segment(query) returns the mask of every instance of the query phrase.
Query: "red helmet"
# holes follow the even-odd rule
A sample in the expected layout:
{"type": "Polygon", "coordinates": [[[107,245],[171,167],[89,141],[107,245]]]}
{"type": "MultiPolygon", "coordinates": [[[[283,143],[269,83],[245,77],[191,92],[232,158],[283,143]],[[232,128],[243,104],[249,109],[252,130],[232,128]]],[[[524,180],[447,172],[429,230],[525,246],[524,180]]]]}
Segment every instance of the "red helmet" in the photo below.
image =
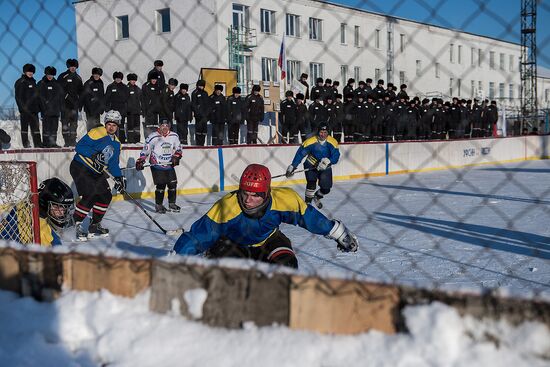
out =
{"type": "Polygon", "coordinates": [[[266,193],[270,190],[271,177],[271,173],[267,167],[259,164],[251,164],[246,167],[241,176],[239,188],[242,190],[247,191],[259,193],[266,193]]]}

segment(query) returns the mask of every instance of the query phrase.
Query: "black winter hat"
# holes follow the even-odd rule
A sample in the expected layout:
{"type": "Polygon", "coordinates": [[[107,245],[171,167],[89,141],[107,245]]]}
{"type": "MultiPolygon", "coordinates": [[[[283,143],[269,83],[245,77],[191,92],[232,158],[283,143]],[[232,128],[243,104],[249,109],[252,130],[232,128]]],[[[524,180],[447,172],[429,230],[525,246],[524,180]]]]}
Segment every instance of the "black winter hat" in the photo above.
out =
{"type": "Polygon", "coordinates": [[[338,98],[341,99],[342,99],[342,94],[338,93],[336,96],[337,100],[338,98]]]}
{"type": "Polygon", "coordinates": [[[329,129],[328,124],[324,123],[322,123],[318,126],[317,131],[318,133],[322,131],[323,130],[328,131],[329,129]]]}
{"type": "Polygon", "coordinates": [[[197,81],[196,85],[197,87],[202,86],[203,88],[206,84],[205,80],[201,79],[197,81]]]}
{"type": "Polygon", "coordinates": [[[68,59],[67,58],[66,63],[67,68],[71,67],[75,67],[78,68],[79,64],[77,60],[75,59],[68,59]]]}
{"type": "Polygon", "coordinates": [[[339,81],[335,81],[331,84],[334,86],[339,86],[340,85],[339,81]]]}
{"type": "Polygon", "coordinates": [[[349,78],[347,82],[347,84],[353,84],[355,83],[355,79],[353,78],[349,78]]]}
{"type": "Polygon", "coordinates": [[[155,60],[154,62],[154,66],[163,66],[164,64],[162,60],[155,60]]]}
{"type": "Polygon", "coordinates": [[[119,71],[115,71],[113,74],[113,80],[118,78],[123,79],[123,73],[119,71]]]}
{"type": "Polygon", "coordinates": [[[28,63],[23,66],[23,73],[30,72],[35,73],[36,71],[36,69],[34,65],[28,63]]]}
{"type": "Polygon", "coordinates": [[[223,91],[224,87],[222,86],[224,85],[216,84],[214,87],[215,92],[216,90],[223,91]]]}
{"type": "Polygon", "coordinates": [[[366,81],[366,83],[372,83],[372,79],[371,78],[367,78],[366,81]]]}
{"type": "Polygon", "coordinates": [[[316,79],[316,83],[318,84],[319,83],[323,83],[323,78],[319,77],[316,79]]]}
{"type": "Polygon", "coordinates": [[[184,83],[181,83],[180,85],[180,89],[186,90],[190,89],[189,88],[188,84],[184,83]]]}
{"type": "Polygon", "coordinates": [[[293,91],[289,90],[285,92],[285,97],[293,97],[293,91]]]}
{"type": "Polygon", "coordinates": [[[168,81],[169,86],[170,85],[177,86],[179,84],[178,80],[174,78],[170,78],[168,81]]]}
{"type": "Polygon", "coordinates": [[[388,83],[387,86],[388,89],[393,89],[394,85],[393,83],[388,83]]]}
{"type": "Polygon", "coordinates": [[[305,98],[304,94],[302,93],[297,93],[295,98],[298,100],[304,100],[305,98]]]}
{"type": "Polygon", "coordinates": [[[308,74],[304,73],[302,73],[300,77],[301,78],[306,78],[307,79],[308,78],[308,74]]]}
{"type": "Polygon", "coordinates": [[[384,80],[380,79],[379,79],[377,83],[377,84],[381,85],[379,84],[384,85],[384,80]]]}
{"type": "Polygon", "coordinates": [[[148,80],[158,79],[159,77],[159,73],[155,70],[151,70],[148,74],[148,80]]]}
{"type": "Polygon", "coordinates": [[[47,66],[46,68],[45,66],[44,74],[46,75],[50,75],[55,76],[57,72],[55,68],[56,67],[51,66],[47,66]]]}
{"type": "Polygon", "coordinates": [[[332,84],[332,80],[328,78],[326,79],[325,80],[325,84],[332,84]]]}
{"type": "Polygon", "coordinates": [[[241,94],[241,88],[237,86],[232,88],[232,93],[235,94],[241,94]]]}
{"type": "Polygon", "coordinates": [[[92,67],[92,71],[91,74],[94,75],[96,74],[102,76],[103,72],[103,70],[102,69],[98,67],[94,67],[93,69],[92,67]]]}
{"type": "Polygon", "coordinates": [[[254,85],[252,88],[253,93],[254,91],[258,91],[259,92],[261,90],[260,85],[254,85]]]}
{"type": "Polygon", "coordinates": [[[137,74],[133,73],[129,73],[128,75],[127,73],[127,80],[130,81],[132,80],[137,81],[138,77],[137,79],[137,74]]]}
{"type": "Polygon", "coordinates": [[[358,84],[361,85],[365,85],[366,83],[365,82],[361,80],[361,82],[360,80],[358,84]]]}
{"type": "Polygon", "coordinates": [[[431,101],[427,98],[425,98],[422,100],[422,104],[427,104],[431,101]]]}
{"type": "Polygon", "coordinates": [[[402,84],[400,87],[400,89],[406,89],[407,87],[407,85],[406,84],[402,84]]]}

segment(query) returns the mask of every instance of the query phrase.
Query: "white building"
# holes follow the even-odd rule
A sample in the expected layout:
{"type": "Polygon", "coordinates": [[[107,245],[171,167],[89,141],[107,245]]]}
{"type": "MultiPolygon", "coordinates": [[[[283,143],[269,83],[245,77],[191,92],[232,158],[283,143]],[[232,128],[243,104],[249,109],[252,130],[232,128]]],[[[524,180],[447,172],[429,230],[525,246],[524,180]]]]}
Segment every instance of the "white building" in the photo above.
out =
{"type": "Polygon", "coordinates": [[[113,71],[136,72],[143,82],[155,59],[163,59],[165,75],[190,84],[192,89],[201,67],[228,68],[231,55],[239,69],[240,80],[245,88],[253,81],[264,80],[278,81],[280,77],[277,61],[283,34],[286,38],[287,82],[297,78],[303,72],[308,73],[311,85],[317,76],[340,81],[342,87],[350,77],[364,80],[368,77],[392,82],[398,86],[407,83],[409,94],[455,96],[466,98],[478,96],[503,100],[517,100],[520,95],[520,78],[519,69],[520,45],[487,37],[314,0],[151,0],[143,1],[121,0],[86,0],[75,2],[79,60],[83,77],[88,78],[92,66],[102,66],[108,82],[113,71]],[[239,37],[236,43],[228,40],[230,34],[239,37]]]}

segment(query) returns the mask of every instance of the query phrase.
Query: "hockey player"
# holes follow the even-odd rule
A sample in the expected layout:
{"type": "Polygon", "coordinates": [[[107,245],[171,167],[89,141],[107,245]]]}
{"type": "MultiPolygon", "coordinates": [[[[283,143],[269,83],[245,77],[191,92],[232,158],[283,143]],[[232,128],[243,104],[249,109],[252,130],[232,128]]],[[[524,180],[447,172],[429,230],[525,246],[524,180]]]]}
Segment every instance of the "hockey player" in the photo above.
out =
{"type": "Polygon", "coordinates": [[[293,189],[281,187],[271,187],[271,174],[268,168],[259,164],[250,164],[244,171],[240,179],[239,189],[228,194],[216,202],[210,210],[193,224],[190,230],[181,235],[174,246],[174,252],[181,255],[195,255],[207,251],[207,256],[212,258],[227,257],[249,258],[254,260],[297,268],[298,264],[291,242],[278,228],[281,223],[298,225],[312,233],[322,235],[337,242],[337,248],[344,252],[356,252],[358,247],[357,238],[339,220],[330,220],[315,208],[305,203],[293,189]]]}
{"type": "Polygon", "coordinates": [[[167,211],[163,204],[164,196],[166,187],[168,187],[168,200],[169,204],[168,211],[179,212],[180,208],[176,203],[176,197],[177,179],[174,167],[178,165],[182,156],[179,137],[177,133],[170,131],[170,121],[163,117],[156,132],[151,133],[147,138],[144,146],[136,163],[136,170],[143,170],[145,164],[148,158],[151,165],[151,172],[153,177],[153,181],[156,186],[155,195],[155,209],[157,213],[165,214],[167,211]]]}
{"type": "Polygon", "coordinates": [[[325,195],[329,193],[332,186],[332,171],[331,166],[338,162],[340,155],[338,143],[332,136],[329,136],[329,129],[327,125],[320,125],[318,129],[317,135],[310,137],[303,142],[296,153],[291,165],[288,166],[285,177],[290,178],[303,159],[306,158],[304,165],[307,184],[306,183],[305,202],[309,204],[314,200],[318,208],[322,208],[321,200],[325,195]],[[318,181],[320,188],[316,191],[318,181]]]}
{"type": "Polygon", "coordinates": [[[109,235],[109,230],[101,226],[101,221],[107,210],[112,198],[111,191],[104,172],[106,168],[116,181],[114,186],[117,191],[123,192],[127,184],[119,166],[119,158],[121,145],[116,135],[122,117],[118,111],[110,110],[104,116],[104,126],[102,125],[90,130],[77,144],[75,149],[76,153],[70,166],[70,173],[75,183],[77,191],[81,199],[76,206],[73,218],[75,223],[77,240],[84,241],[90,238],[109,235]],[[82,223],[88,214],[92,210],[92,219],[87,232],[82,228],[82,223]]]}

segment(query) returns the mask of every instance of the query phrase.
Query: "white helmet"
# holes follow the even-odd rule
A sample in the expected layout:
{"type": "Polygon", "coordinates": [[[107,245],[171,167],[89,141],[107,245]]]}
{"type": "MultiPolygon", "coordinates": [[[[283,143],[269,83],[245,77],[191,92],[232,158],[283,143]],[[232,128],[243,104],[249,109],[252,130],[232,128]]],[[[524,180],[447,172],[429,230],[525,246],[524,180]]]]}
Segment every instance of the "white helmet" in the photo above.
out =
{"type": "Polygon", "coordinates": [[[113,122],[119,126],[122,119],[121,115],[118,111],[114,110],[109,110],[109,111],[105,113],[104,120],[104,124],[106,124],[108,122],[113,122]]]}

